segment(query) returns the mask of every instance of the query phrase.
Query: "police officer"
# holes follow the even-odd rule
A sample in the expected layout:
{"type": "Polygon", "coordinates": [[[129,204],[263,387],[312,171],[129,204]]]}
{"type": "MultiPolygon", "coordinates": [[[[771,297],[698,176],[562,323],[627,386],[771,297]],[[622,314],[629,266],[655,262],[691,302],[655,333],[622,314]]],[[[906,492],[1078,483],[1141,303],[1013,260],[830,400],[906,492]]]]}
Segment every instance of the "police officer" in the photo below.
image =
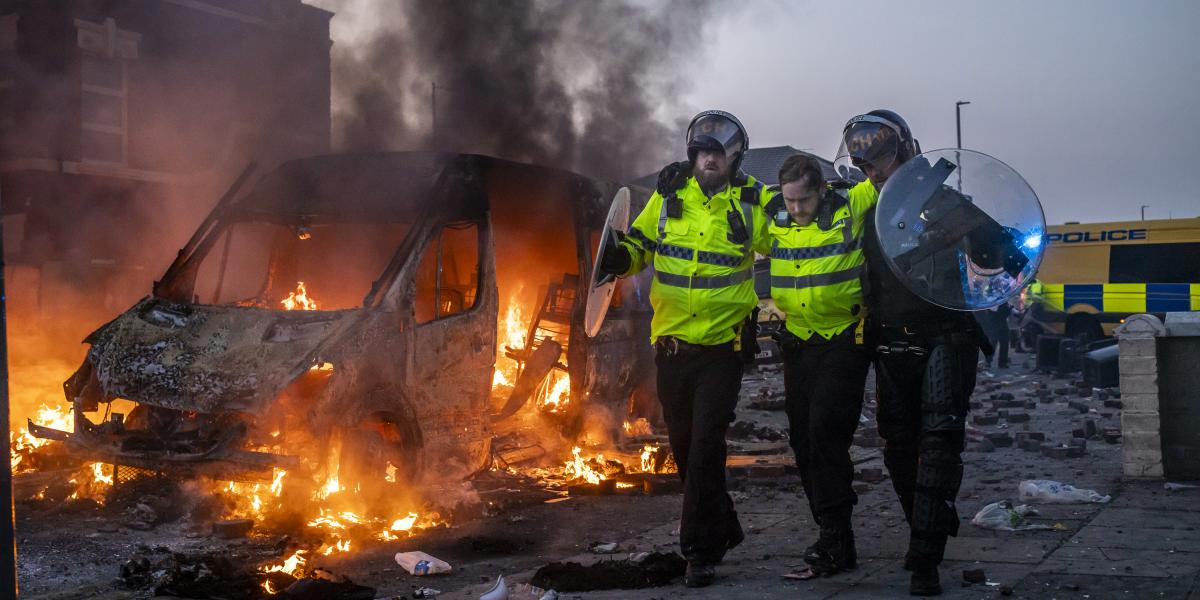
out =
{"type": "MultiPolygon", "coordinates": [[[[912,571],[910,593],[921,597],[942,593],[937,568],[943,558],[947,537],[956,534],[959,522],[955,502],[963,472],[962,459],[968,401],[975,385],[976,365],[981,345],[987,345],[970,313],[950,310],[930,303],[911,293],[889,268],[879,242],[872,208],[865,217],[864,252],[867,266],[866,293],[869,318],[866,338],[877,350],[874,362],[877,381],[877,419],[880,436],[885,440],[884,460],[910,526],[910,540],[904,568],[912,571]]],[[[892,110],[878,110],[852,118],[845,126],[836,162],[842,172],[848,161],[868,177],[849,191],[851,205],[874,205],[885,182],[905,162],[921,152],[906,122],[892,110]]]]}
{"type": "Polygon", "coordinates": [[[856,567],[856,553],[850,515],[858,498],[852,489],[853,467],[848,451],[859,420],[870,355],[863,345],[863,320],[866,314],[861,283],[864,259],[861,247],[866,213],[874,204],[860,194],[849,199],[827,187],[820,165],[814,157],[797,154],[785,160],[778,175],[781,191],[765,205],[769,223],[771,294],[777,307],[786,315],[785,326],[776,334],[784,355],[784,377],[791,443],[812,514],[821,531],[818,540],[806,550],[804,557],[809,566],[808,577],[831,574],[856,567]]]}
{"type": "Polygon", "coordinates": [[[738,401],[743,365],[737,346],[744,333],[754,337],[747,320],[757,302],[752,279],[754,252],[766,253],[766,221],[758,207],[760,199],[771,195],[762,185],[738,170],[748,144],[747,131],[733,115],[722,111],[705,111],[693,118],[686,135],[688,163],[675,163],[662,171],[657,189],[618,245],[601,256],[601,270],[627,277],[652,264],[656,273],[649,293],[652,307],[651,341],[656,348],[657,389],[671,446],[684,487],[680,537],[681,550],[688,562],[685,584],[690,587],[708,586],[715,579],[715,566],[729,549],[740,543],[744,536],[725,483],[726,451],[725,435],[738,401]]]}

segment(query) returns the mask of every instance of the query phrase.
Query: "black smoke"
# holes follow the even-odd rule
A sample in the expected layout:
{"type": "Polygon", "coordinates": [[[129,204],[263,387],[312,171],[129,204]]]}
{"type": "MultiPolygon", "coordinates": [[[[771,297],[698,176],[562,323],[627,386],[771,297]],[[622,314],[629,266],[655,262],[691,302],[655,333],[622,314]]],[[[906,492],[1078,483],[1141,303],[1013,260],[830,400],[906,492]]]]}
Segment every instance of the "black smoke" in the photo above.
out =
{"type": "MultiPolygon", "coordinates": [[[[679,153],[678,120],[691,115],[678,99],[689,84],[680,74],[683,61],[704,49],[704,25],[711,15],[708,2],[554,1],[403,0],[372,3],[368,20],[377,25],[367,38],[334,41],[334,143],[338,150],[433,149],[483,153],[521,161],[568,168],[585,174],[619,180],[647,172],[679,153]],[[436,128],[433,117],[433,83],[436,87],[436,128]]],[[[363,5],[327,4],[330,10],[363,10],[363,5]]]]}

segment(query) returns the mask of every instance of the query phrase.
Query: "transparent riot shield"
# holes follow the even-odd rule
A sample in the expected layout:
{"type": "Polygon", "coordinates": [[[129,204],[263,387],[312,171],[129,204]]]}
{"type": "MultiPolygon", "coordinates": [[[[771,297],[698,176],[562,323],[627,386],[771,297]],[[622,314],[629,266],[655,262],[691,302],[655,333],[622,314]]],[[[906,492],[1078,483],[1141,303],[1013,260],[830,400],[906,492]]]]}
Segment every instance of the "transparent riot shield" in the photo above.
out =
{"type": "Polygon", "coordinates": [[[880,193],[876,214],[876,226],[883,253],[896,276],[915,294],[932,303],[951,309],[970,311],[986,309],[1001,304],[1020,292],[1035,276],[1042,259],[1045,243],[1045,217],[1037,196],[1025,180],[1011,167],[988,155],[969,150],[943,149],[923,153],[905,163],[889,178],[880,193]]]}

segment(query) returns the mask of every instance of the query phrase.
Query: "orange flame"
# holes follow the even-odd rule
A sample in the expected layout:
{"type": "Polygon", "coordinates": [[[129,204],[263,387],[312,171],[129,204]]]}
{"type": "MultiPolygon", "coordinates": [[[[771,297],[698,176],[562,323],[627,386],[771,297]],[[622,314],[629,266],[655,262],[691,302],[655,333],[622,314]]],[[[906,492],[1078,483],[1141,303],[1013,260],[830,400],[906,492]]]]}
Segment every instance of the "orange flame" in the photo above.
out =
{"type": "Polygon", "coordinates": [[[318,310],[318,303],[307,295],[305,285],[303,281],[299,281],[296,290],[289,293],[289,296],[280,302],[286,310],[318,310]]]}

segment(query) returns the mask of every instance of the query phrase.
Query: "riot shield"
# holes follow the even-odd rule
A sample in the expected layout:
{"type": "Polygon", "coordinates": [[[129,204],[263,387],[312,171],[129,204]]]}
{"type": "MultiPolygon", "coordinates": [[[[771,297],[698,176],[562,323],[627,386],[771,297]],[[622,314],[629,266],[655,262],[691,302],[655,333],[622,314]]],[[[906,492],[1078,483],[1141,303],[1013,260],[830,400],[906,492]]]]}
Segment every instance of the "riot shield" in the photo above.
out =
{"type": "Polygon", "coordinates": [[[887,181],[880,193],[875,219],[880,245],[891,270],[913,293],[930,302],[953,310],[976,311],[999,305],[1015,295],[1034,278],[1044,253],[1045,219],[1040,202],[1031,187],[1015,170],[991,156],[970,150],[944,149],[923,153],[903,164],[887,181]]]}
{"type": "Polygon", "coordinates": [[[626,187],[622,187],[617,192],[613,199],[599,243],[596,251],[588,289],[588,294],[585,312],[585,331],[588,337],[593,337],[598,333],[607,313],[616,285],[616,276],[602,274],[600,268],[604,252],[616,250],[616,237],[613,231],[627,232],[629,224],[630,200],[630,190],[626,187]]]}

